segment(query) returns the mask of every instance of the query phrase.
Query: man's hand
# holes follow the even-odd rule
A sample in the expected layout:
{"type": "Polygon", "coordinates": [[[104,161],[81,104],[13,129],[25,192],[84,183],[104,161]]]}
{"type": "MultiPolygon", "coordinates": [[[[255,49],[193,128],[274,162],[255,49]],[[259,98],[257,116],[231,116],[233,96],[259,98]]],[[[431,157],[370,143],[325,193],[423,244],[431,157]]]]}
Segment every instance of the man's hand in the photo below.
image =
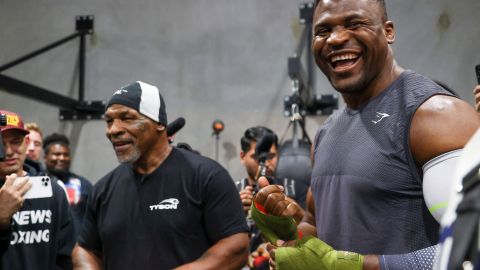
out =
{"type": "Polygon", "coordinates": [[[265,240],[271,243],[276,243],[277,239],[288,240],[296,239],[300,237],[297,226],[300,221],[302,220],[304,211],[296,202],[288,198],[284,195],[282,186],[274,185],[269,185],[268,181],[265,177],[261,177],[258,182],[260,188],[255,197],[253,207],[251,211],[252,217],[262,234],[265,240]]]}
{"type": "Polygon", "coordinates": [[[269,185],[268,181],[265,177],[261,177],[258,181],[260,189],[255,198],[255,202],[263,207],[267,213],[276,216],[287,217],[293,217],[295,221],[298,225],[302,219],[304,215],[304,210],[292,199],[285,196],[283,187],[278,185],[269,185]]]}
{"type": "Polygon", "coordinates": [[[365,256],[352,252],[339,251],[335,250],[329,245],[317,238],[309,236],[300,240],[289,241],[285,242],[280,240],[277,241],[276,245],[269,245],[268,249],[271,259],[269,262],[272,269],[277,269],[282,270],[286,269],[293,270],[316,269],[323,270],[352,270],[375,269],[380,269],[378,268],[373,268],[365,267],[365,256]]]}
{"type": "Polygon", "coordinates": [[[294,246],[295,242],[295,240],[288,241],[286,242],[282,240],[278,240],[275,246],[269,243],[267,245],[267,250],[270,256],[269,262],[270,268],[271,270],[275,270],[276,269],[275,256],[275,252],[277,248],[277,247],[281,247],[294,246]]]}
{"type": "Polygon", "coordinates": [[[12,175],[7,176],[5,182],[3,186],[0,190],[0,229],[5,229],[10,225],[10,221],[14,213],[15,213],[23,206],[24,198],[25,193],[29,190],[32,184],[28,181],[28,177],[19,177],[15,174],[10,174],[12,175]]]}
{"type": "Polygon", "coordinates": [[[480,112],[480,85],[478,85],[474,88],[473,92],[475,100],[475,107],[478,112],[480,112]]]}
{"type": "Polygon", "coordinates": [[[240,194],[240,198],[242,203],[244,212],[246,213],[250,210],[253,198],[253,187],[249,186],[246,186],[245,189],[241,190],[239,194],[240,194]]]}
{"type": "Polygon", "coordinates": [[[270,258],[267,248],[268,243],[263,243],[258,246],[256,251],[252,252],[249,256],[248,265],[251,269],[264,269],[269,262],[269,258],[270,258]]]}

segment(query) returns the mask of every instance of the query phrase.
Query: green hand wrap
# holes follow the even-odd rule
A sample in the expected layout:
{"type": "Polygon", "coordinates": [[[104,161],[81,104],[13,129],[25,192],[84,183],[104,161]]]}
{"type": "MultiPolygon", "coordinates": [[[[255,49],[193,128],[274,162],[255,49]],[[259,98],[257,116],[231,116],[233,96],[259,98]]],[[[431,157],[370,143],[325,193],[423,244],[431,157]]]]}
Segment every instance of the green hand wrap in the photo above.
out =
{"type": "Polygon", "coordinates": [[[280,247],[276,249],[275,254],[276,270],[307,270],[311,269],[328,270],[362,270],[364,257],[356,253],[351,252],[337,251],[324,242],[317,238],[310,236],[296,241],[296,242],[294,247],[280,247]]]}
{"type": "Polygon", "coordinates": [[[251,215],[254,220],[256,225],[260,230],[265,239],[276,246],[276,241],[280,239],[285,241],[290,240],[298,239],[298,233],[296,224],[293,218],[289,218],[270,215],[265,214],[261,212],[256,208],[255,203],[253,203],[251,209],[251,215]]]}

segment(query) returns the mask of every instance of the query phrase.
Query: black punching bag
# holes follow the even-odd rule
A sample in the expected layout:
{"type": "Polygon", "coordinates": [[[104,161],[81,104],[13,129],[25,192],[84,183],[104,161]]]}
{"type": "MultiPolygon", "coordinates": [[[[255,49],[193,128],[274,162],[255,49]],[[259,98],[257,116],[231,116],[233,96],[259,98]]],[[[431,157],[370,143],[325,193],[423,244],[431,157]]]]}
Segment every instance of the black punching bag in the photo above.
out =
{"type": "Polygon", "coordinates": [[[293,139],[295,140],[286,140],[279,148],[279,157],[275,174],[277,179],[282,182],[282,183],[285,188],[286,195],[294,199],[304,208],[305,208],[306,195],[309,187],[312,170],[310,158],[310,150],[311,144],[304,140],[293,139]]]}

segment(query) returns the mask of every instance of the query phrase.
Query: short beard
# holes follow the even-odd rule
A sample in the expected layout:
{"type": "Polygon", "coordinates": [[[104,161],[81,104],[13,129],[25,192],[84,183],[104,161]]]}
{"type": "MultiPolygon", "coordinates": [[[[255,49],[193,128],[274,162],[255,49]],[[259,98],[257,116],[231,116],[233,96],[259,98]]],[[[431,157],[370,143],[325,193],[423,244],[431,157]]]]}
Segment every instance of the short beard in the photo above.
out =
{"type": "Polygon", "coordinates": [[[132,163],[136,162],[140,157],[141,155],[141,151],[134,147],[131,154],[124,156],[118,156],[117,154],[117,158],[120,163],[132,163]]]}

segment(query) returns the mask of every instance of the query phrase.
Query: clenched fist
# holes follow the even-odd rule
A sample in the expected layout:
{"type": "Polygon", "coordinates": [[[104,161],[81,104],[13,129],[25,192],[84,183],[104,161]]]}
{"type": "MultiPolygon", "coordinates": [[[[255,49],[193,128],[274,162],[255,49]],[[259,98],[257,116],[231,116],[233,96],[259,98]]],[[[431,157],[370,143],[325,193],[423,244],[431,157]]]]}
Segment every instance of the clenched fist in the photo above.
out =
{"type": "Polygon", "coordinates": [[[261,188],[258,192],[255,197],[255,202],[263,207],[267,213],[276,216],[289,217],[293,217],[297,225],[301,221],[304,215],[304,210],[292,199],[286,196],[285,196],[283,187],[278,185],[269,185],[268,181],[265,177],[261,177],[258,181],[261,188]]]}
{"type": "Polygon", "coordinates": [[[245,189],[244,189],[239,192],[241,201],[243,206],[243,209],[245,212],[246,213],[250,210],[253,199],[253,187],[249,186],[246,186],[245,189]]]}

